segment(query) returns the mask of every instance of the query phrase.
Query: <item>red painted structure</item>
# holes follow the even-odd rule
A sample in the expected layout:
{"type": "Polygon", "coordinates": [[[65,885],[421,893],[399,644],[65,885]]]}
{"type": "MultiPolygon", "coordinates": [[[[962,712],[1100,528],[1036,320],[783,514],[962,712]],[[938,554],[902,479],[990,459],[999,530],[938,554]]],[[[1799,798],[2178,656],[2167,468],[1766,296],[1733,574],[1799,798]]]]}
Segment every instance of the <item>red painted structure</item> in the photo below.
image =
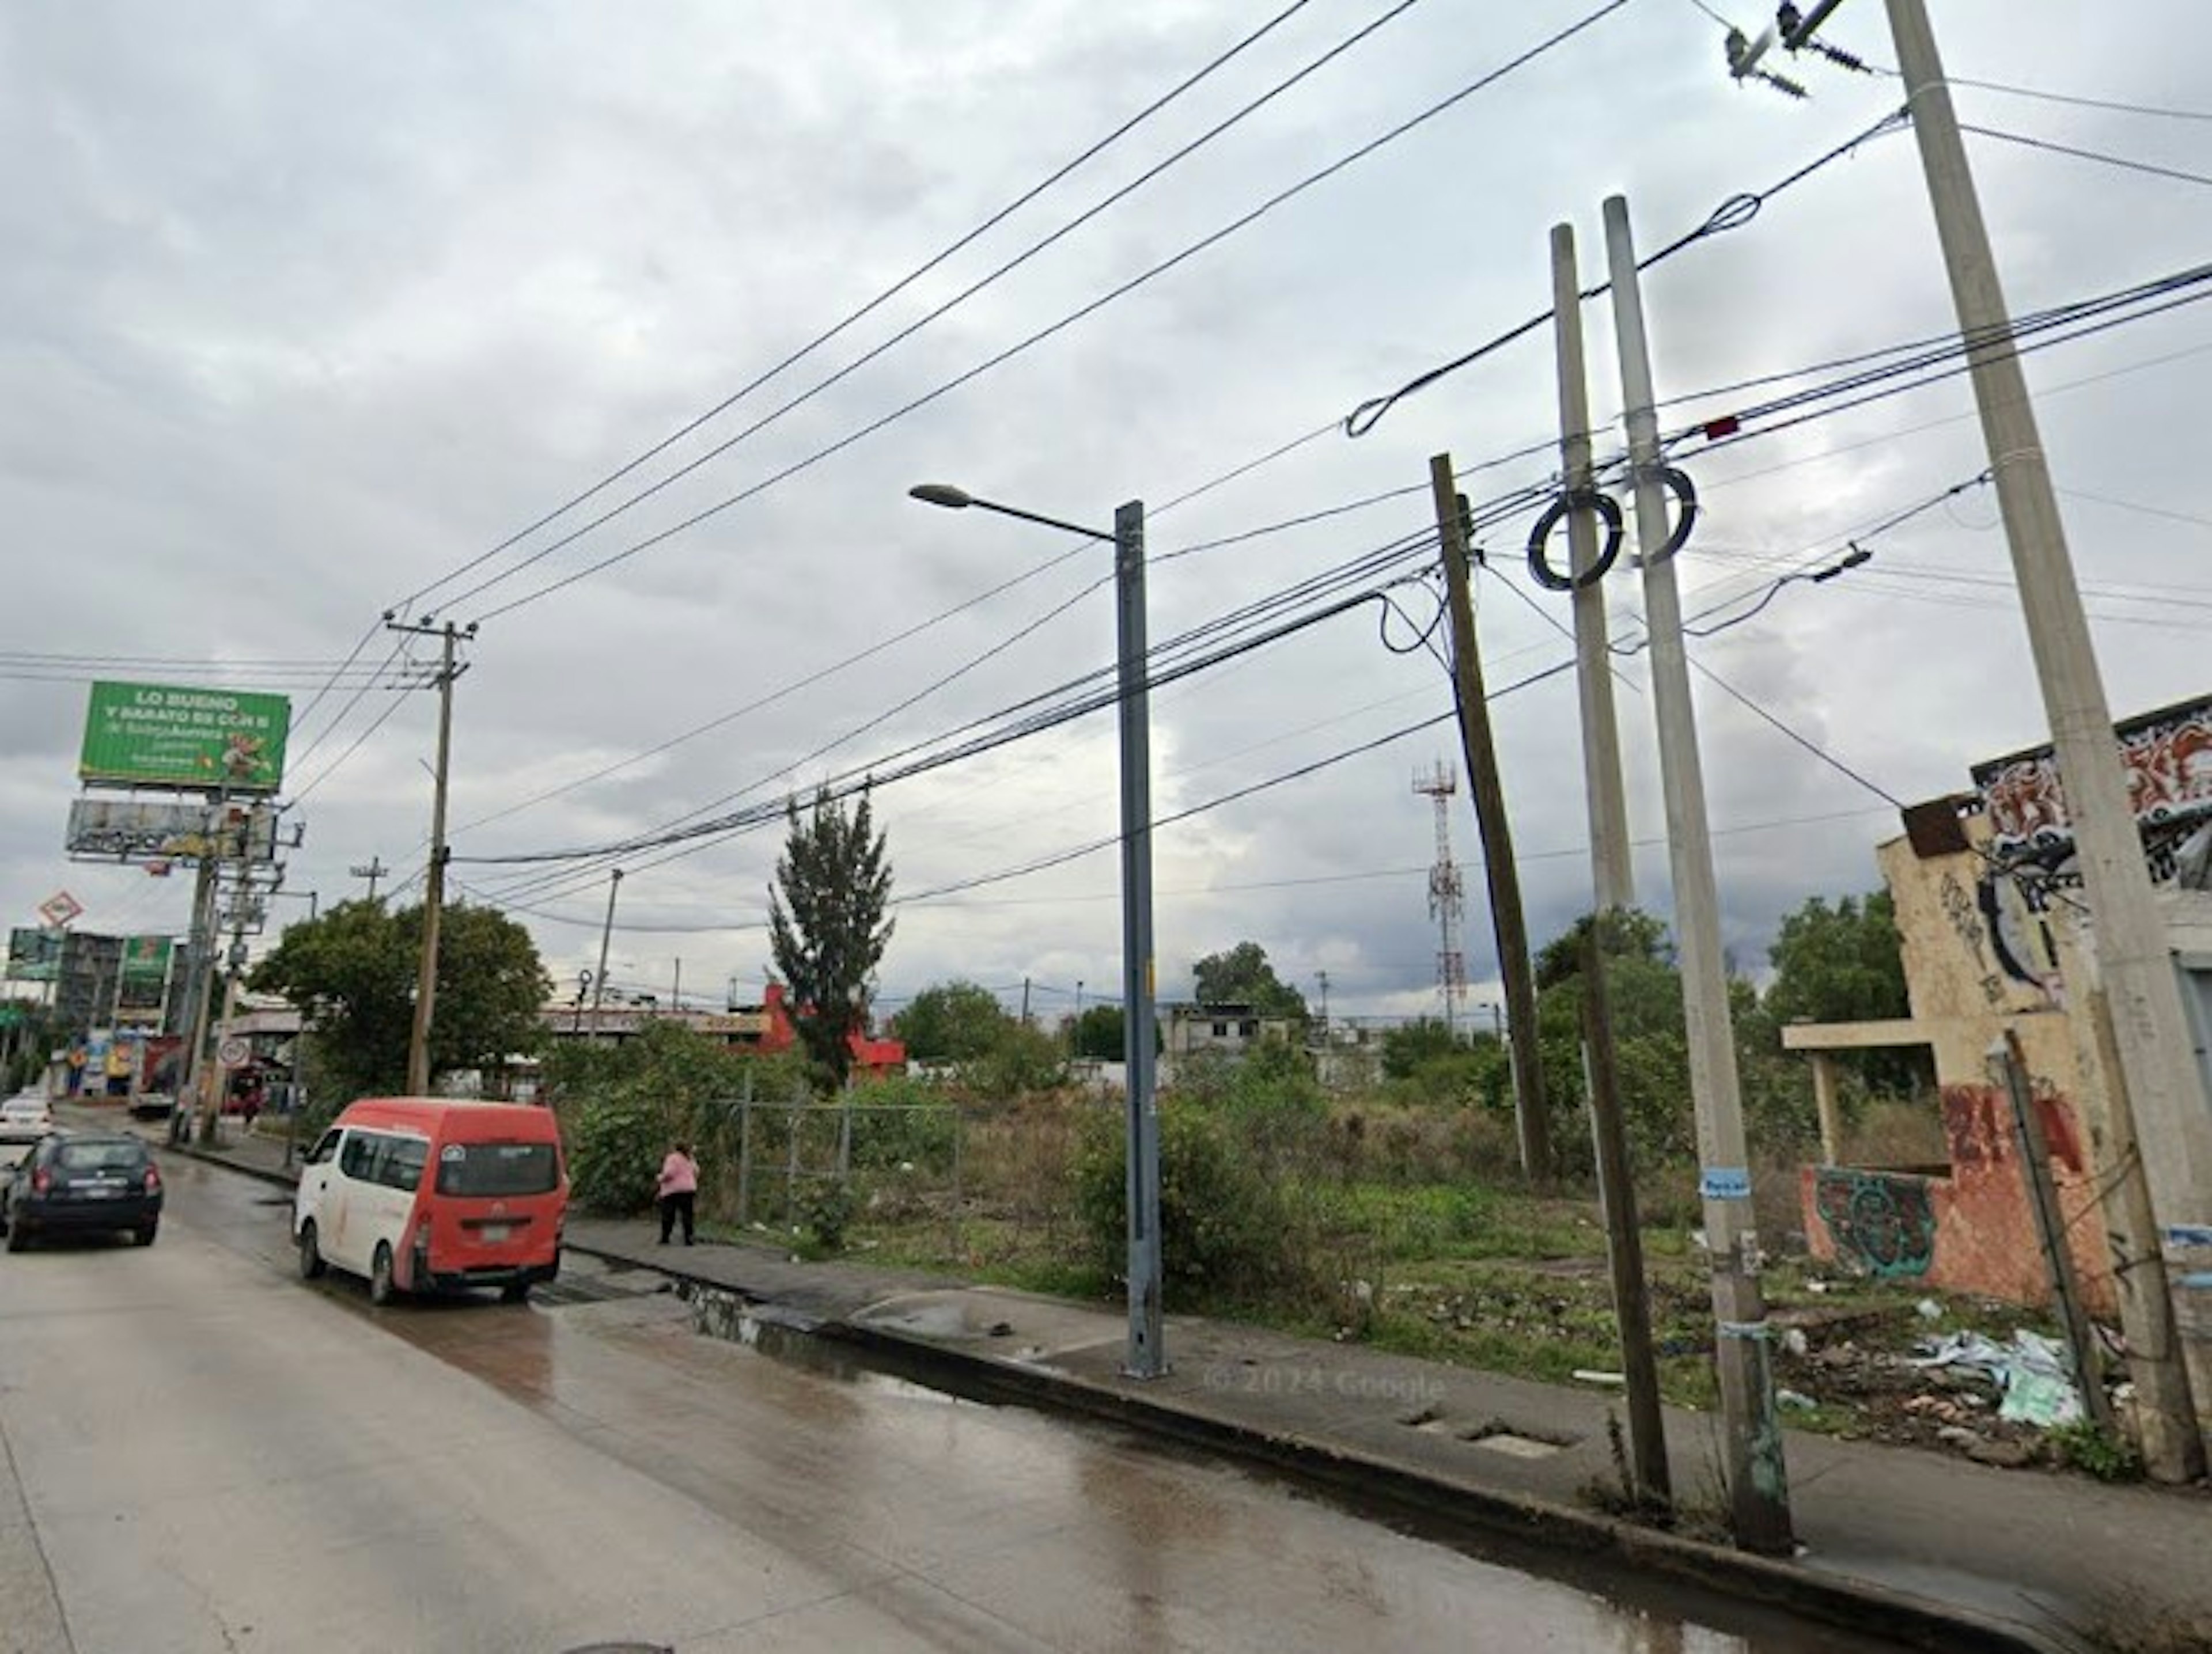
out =
{"type": "MultiPolygon", "coordinates": [[[[1801,1202],[1811,1255],[1892,1281],[1923,1281],[1931,1287],[2040,1306],[2051,1301],[2051,1290],[2028,1195],[2008,1099],[2001,1089],[1984,1083],[1942,1086],[1942,1110],[1951,1162],[1947,1173],[1808,1166],[1801,1173],[1801,1202]]],[[[2086,1146],[2074,1110],[2063,1098],[2046,1094],[2036,1098],[2075,1268],[2091,1313],[2109,1316],[2115,1310],[2115,1287],[2106,1235],[2087,1166],[2086,1146]]]]}
{"type": "MultiPolygon", "coordinates": [[[[848,1039],[854,1071],[866,1078],[903,1070],[907,1059],[906,1047],[897,1039],[872,1037],[862,1030],[854,1030],[848,1039]]],[[[764,987],[763,1009],[768,1021],[757,1049],[771,1055],[788,1050],[797,1043],[798,1034],[790,1011],[784,985],[771,981],[764,987]]]]}

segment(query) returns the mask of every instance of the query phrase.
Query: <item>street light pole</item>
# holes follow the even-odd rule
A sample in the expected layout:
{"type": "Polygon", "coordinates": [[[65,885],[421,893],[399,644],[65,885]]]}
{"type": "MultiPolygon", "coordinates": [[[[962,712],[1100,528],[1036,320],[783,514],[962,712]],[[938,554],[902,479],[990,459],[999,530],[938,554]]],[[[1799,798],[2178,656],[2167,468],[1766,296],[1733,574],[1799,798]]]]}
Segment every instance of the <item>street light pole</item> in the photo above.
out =
{"type": "Polygon", "coordinates": [[[1127,1148],[1128,1340],[1125,1374],[1150,1378],[1165,1373],[1161,1299],[1164,1264],[1159,1225],[1159,1129],[1156,1091],[1154,958],[1144,513],[1141,502],[1133,501],[1116,508],[1115,533],[1117,615],[1127,1148]]]}
{"type": "Polygon", "coordinates": [[[975,498],[945,484],[923,484],[908,490],[917,500],[950,509],[975,508],[1112,543],[1115,557],[1125,1032],[1128,1331],[1123,1374],[1142,1379],[1168,1372],[1163,1332],[1164,1259],[1159,1224],[1160,1150],[1156,1082],[1156,1031],[1151,809],[1144,506],[1134,500],[1116,508],[1113,533],[975,498]]]}

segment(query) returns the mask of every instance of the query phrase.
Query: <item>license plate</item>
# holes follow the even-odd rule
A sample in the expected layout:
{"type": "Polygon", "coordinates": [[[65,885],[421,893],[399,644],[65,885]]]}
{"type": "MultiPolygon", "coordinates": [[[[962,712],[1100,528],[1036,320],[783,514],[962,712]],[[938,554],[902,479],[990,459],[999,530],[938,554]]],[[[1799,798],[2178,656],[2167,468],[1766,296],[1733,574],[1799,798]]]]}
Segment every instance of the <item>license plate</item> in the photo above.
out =
{"type": "Polygon", "coordinates": [[[88,1198],[97,1199],[112,1198],[119,1197],[123,1191],[119,1186],[113,1185],[96,1184],[86,1188],[83,1192],[88,1198]]]}
{"type": "Polygon", "coordinates": [[[480,1239],[486,1243],[503,1242],[509,1239],[511,1233],[511,1226],[505,1224],[485,1224],[479,1232],[480,1239]]]}

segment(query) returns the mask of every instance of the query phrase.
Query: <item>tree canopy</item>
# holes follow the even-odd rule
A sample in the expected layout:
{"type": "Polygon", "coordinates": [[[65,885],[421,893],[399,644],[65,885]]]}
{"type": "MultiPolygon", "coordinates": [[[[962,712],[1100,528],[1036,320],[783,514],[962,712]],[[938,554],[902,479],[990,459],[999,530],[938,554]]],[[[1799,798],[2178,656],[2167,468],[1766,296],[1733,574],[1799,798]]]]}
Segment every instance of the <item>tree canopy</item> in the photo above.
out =
{"type": "Polygon", "coordinates": [[[1115,1063],[1125,1059],[1126,1020],[1122,1005],[1109,1002],[1089,1005],[1073,1021],[1073,1052],[1078,1058],[1115,1063]]]}
{"type": "MultiPolygon", "coordinates": [[[[379,902],[359,900],[338,904],[313,920],[291,925],[248,978],[251,989],[279,996],[309,1018],[322,1071],[348,1097],[396,1091],[404,1086],[422,923],[421,906],[392,911],[379,902]]],[[[438,992],[429,1044],[432,1074],[466,1069],[497,1069],[511,1057],[535,1051],[542,1038],[541,1010],[552,988],[531,936],[523,927],[489,907],[453,905],[441,915],[438,992]]]]}
{"type": "Polygon", "coordinates": [[[787,803],[788,835],[770,891],[770,946],[775,968],[791,990],[796,1029],[811,1058],[836,1081],[842,1082],[850,1065],[849,1036],[866,1027],[868,990],[895,925],[884,917],[892,880],[884,835],[874,829],[869,797],[864,791],[850,815],[824,788],[817,791],[810,812],[803,817],[795,797],[787,803]]]}
{"type": "MultiPolygon", "coordinates": [[[[1835,1022],[1902,1019],[1910,1016],[1910,998],[1892,900],[1887,889],[1857,899],[1843,897],[1832,905],[1816,896],[1784,918],[1769,954],[1775,973],[1763,1003],[1778,1025],[1798,1021],[1835,1022]]],[[[1925,1052],[1893,1050],[1842,1054],[1844,1062],[1871,1085],[1885,1089],[1909,1089],[1929,1077],[1925,1052]]]]}
{"type": "Polygon", "coordinates": [[[958,1063],[972,1061],[992,1051],[1015,1021],[989,990],[970,981],[957,979],[932,985],[917,993],[891,1021],[891,1032],[904,1043],[909,1060],[926,1063],[958,1063]]]}
{"type": "Polygon", "coordinates": [[[1212,1005],[1249,1004],[1263,1018],[1286,1018],[1302,1021],[1309,1015],[1302,993],[1279,980],[1260,943],[1243,940],[1224,952],[1202,956],[1194,966],[1196,995],[1200,1003],[1212,1005]]]}

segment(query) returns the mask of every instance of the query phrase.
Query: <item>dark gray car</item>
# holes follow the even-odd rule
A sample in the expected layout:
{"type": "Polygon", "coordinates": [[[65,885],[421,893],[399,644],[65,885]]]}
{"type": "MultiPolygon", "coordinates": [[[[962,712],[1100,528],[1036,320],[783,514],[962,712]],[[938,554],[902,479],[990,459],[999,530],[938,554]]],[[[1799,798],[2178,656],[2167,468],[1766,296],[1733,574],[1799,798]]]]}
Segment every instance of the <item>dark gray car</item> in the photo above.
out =
{"type": "Polygon", "coordinates": [[[158,1231],[163,1194],[161,1176],[143,1142],[125,1135],[88,1134],[51,1136],[41,1142],[0,1187],[0,1227],[10,1252],[23,1251],[32,1239],[58,1233],[131,1233],[139,1245],[152,1245],[158,1231]]]}

